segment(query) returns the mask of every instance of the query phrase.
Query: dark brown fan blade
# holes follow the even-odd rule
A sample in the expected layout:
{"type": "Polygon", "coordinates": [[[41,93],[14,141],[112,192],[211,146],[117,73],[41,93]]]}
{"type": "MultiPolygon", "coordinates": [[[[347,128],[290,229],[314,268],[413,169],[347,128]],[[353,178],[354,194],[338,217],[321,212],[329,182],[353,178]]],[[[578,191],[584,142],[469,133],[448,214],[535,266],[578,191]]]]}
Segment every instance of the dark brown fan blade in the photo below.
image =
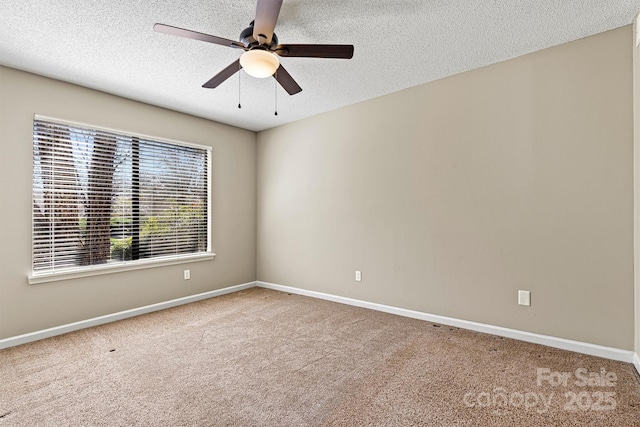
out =
{"type": "Polygon", "coordinates": [[[153,27],[154,31],[161,33],[198,40],[230,47],[244,48],[244,45],[240,42],[206,34],[184,29],[163,24],[157,23],[153,27]]]}
{"type": "Polygon", "coordinates": [[[297,94],[303,90],[284,68],[281,64],[276,71],[273,76],[284,89],[291,95],[297,94]]]}
{"type": "Polygon", "coordinates": [[[354,45],[331,45],[309,44],[285,44],[283,45],[278,45],[274,51],[279,55],[285,57],[303,57],[326,58],[349,59],[353,58],[354,49],[354,45]]]}
{"type": "Polygon", "coordinates": [[[282,0],[258,0],[257,3],[256,14],[254,24],[253,38],[259,42],[259,44],[270,44],[282,4],[282,0]]]}
{"type": "Polygon", "coordinates": [[[220,72],[208,81],[201,87],[205,88],[215,88],[241,69],[242,68],[238,59],[220,72]]]}

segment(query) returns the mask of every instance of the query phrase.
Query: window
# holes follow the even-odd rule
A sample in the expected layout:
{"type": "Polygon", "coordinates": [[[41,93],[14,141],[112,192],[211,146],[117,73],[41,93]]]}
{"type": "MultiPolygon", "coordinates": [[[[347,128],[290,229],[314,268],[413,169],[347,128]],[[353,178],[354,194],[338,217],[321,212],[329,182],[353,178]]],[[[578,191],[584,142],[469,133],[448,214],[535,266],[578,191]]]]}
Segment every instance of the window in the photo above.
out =
{"type": "Polygon", "coordinates": [[[55,274],[143,264],[153,261],[188,259],[198,255],[210,255],[209,194],[211,149],[56,121],[36,116],[33,131],[33,274],[31,278],[55,274]]]}

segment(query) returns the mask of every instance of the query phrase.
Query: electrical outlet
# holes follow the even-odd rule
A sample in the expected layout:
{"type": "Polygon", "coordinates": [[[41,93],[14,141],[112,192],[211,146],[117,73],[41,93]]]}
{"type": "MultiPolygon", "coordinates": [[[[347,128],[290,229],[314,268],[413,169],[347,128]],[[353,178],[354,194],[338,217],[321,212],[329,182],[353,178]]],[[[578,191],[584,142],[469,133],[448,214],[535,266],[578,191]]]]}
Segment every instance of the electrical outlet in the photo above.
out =
{"type": "Polygon", "coordinates": [[[530,291],[520,290],[518,292],[518,304],[521,305],[526,306],[530,306],[531,302],[530,291]]]}
{"type": "Polygon", "coordinates": [[[361,271],[356,271],[355,274],[355,280],[359,282],[363,281],[362,280],[362,275],[361,271]]]}
{"type": "Polygon", "coordinates": [[[184,270],[184,280],[189,280],[190,278],[190,270],[186,269],[188,270],[184,270]]]}

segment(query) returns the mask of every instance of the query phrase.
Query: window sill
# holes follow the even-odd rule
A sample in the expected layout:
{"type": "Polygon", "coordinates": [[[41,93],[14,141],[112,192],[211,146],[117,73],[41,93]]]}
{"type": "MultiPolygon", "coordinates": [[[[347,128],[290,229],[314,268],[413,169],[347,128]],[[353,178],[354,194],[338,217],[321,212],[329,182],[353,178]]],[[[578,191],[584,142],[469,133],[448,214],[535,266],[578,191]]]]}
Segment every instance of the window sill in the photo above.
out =
{"type": "Polygon", "coordinates": [[[154,259],[105,264],[67,269],[55,272],[39,273],[32,274],[28,276],[28,284],[36,284],[87,277],[99,275],[108,274],[172,265],[202,261],[214,259],[215,253],[210,253],[199,254],[175,257],[154,258],[154,259]]]}

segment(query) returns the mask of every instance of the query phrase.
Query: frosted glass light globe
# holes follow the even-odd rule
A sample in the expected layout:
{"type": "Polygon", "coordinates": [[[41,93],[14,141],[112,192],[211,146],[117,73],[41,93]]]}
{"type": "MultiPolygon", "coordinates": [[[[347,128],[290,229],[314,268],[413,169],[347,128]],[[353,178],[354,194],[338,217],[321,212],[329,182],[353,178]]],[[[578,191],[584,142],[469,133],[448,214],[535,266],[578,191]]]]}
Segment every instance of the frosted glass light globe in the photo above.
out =
{"type": "Polygon", "coordinates": [[[275,54],[272,53],[265,50],[255,49],[243,53],[240,58],[240,63],[243,69],[251,76],[258,78],[264,78],[272,76],[279,67],[279,61],[275,54]]]}

